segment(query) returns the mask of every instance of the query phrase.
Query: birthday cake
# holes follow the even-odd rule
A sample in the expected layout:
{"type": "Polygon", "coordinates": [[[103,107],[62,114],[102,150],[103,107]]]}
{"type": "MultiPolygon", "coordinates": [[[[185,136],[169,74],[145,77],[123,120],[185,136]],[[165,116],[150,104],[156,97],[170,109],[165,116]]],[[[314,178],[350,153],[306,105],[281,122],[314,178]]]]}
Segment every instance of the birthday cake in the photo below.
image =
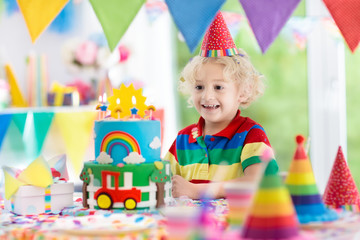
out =
{"type": "Polygon", "coordinates": [[[145,105],[146,98],[142,95],[142,89],[135,90],[132,84],[128,87],[121,85],[120,89],[113,89],[113,96],[108,98],[109,105],[100,104],[96,107],[99,111],[99,118],[95,123],[94,130],[95,160],[83,163],[85,164],[79,178],[83,181],[83,205],[88,208],[103,209],[126,209],[131,210],[136,209],[160,207],[171,197],[170,168],[169,162],[161,160],[160,155],[161,142],[160,137],[160,122],[153,117],[154,107],[145,105]]]}

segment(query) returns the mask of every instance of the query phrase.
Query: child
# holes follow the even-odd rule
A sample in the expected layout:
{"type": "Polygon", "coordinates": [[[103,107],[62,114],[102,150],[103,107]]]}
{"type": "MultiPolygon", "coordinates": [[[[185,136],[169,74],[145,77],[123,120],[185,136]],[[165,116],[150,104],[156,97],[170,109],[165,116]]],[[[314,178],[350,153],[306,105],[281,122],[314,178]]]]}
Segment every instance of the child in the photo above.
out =
{"type": "MultiPolygon", "coordinates": [[[[263,128],[253,120],[241,116],[239,107],[245,108],[251,104],[257,97],[263,93],[264,85],[261,78],[252,65],[245,53],[237,49],[231,37],[220,12],[219,12],[205,35],[200,55],[193,58],[185,67],[181,75],[180,89],[191,95],[190,100],[201,116],[197,124],[193,124],[181,130],[165,158],[170,160],[172,171],[174,175],[172,179],[172,189],[173,197],[187,196],[193,199],[198,199],[207,191],[212,190],[214,198],[225,197],[223,183],[230,181],[254,181],[261,172],[261,161],[259,157],[265,149],[272,149],[263,128]]],[[[273,171],[278,171],[278,166],[273,158],[270,162],[273,171]]]]}

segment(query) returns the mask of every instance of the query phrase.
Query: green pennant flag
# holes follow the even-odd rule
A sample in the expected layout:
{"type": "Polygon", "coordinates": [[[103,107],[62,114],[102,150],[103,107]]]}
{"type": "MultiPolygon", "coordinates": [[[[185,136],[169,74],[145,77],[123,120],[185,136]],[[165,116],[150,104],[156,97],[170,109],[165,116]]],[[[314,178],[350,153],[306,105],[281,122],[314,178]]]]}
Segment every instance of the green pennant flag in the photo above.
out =
{"type": "Polygon", "coordinates": [[[33,158],[37,157],[38,153],[37,152],[37,146],[38,144],[36,140],[35,133],[34,121],[32,112],[27,112],[29,113],[24,113],[14,114],[13,119],[15,124],[19,130],[22,137],[22,141],[24,145],[25,154],[27,158],[33,158]]]}
{"type": "Polygon", "coordinates": [[[13,115],[13,120],[15,124],[19,130],[22,136],[22,140],[24,143],[25,151],[27,156],[37,157],[40,155],[44,141],[49,129],[53,119],[54,113],[48,112],[44,112],[34,113],[31,112],[27,113],[21,113],[13,115]]]}
{"type": "Polygon", "coordinates": [[[54,115],[54,113],[52,112],[41,112],[39,113],[34,113],[34,118],[35,136],[36,138],[35,139],[37,143],[37,147],[36,152],[38,156],[41,152],[44,141],[47,135],[49,129],[51,125],[54,115]]]}
{"type": "Polygon", "coordinates": [[[13,115],[13,120],[15,124],[18,128],[21,134],[22,135],[24,131],[26,119],[27,117],[27,113],[17,113],[13,115]]]}
{"type": "Polygon", "coordinates": [[[92,6],[106,36],[109,47],[112,51],[114,50],[121,38],[126,31],[135,16],[143,4],[144,4],[145,0],[89,0],[92,6]]]}

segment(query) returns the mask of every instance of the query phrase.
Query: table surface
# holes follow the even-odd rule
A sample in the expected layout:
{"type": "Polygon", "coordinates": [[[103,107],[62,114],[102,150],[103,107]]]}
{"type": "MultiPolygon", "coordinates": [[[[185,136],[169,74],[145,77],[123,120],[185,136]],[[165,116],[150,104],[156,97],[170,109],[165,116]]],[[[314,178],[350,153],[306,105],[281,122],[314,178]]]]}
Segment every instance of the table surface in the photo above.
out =
{"type": "MultiPolygon", "coordinates": [[[[61,212],[28,216],[20,216],[11,213],[3,209],[3,204],[0,205],[0,240],[11,239],[32,239],[36,240],[59,239],[112,239],[116,236],[116,239],[161,239],[167,236],[166,226],[168,220],[164,215],[164,210],[175,207],[182,207],[200,209],[204,207],[203,202],[186,199],[174,199],[167,208],[158,210],[144,210],[134,211],[110,210],[94,210],[82,208],[80,198],[74,200],[74,206],[62,210],[61,212]]],[[[350,239],[360,239],[360,214],[343,211],[339,213],[340,219],[334,222],[309,224],[299,226],[301,234],[309,235],[314,239],[337,239],[341,240],[350,239]]],[[[223,232],[222,236],[228,236],[229,233],[236,233],[241,231],[235,228],[231,228],[226,221],[226,217],[228,210],[228,205],[225,199],[210,200],[208,211],[216,223],[216,227],[223,232]]]]}

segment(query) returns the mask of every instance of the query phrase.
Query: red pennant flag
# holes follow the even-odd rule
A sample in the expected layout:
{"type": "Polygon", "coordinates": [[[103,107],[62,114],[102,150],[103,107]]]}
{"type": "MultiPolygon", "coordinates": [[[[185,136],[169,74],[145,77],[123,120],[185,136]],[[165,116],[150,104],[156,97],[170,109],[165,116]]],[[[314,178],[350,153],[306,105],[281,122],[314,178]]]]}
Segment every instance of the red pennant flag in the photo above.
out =
{"type": "Polygon", "coordinates": [[[344,38],[352,52],[354,52],[358,45],[360,41],[360,0],[323,0],[325,4],[333,18],[336,24],[339,28],[344,38]]]}

